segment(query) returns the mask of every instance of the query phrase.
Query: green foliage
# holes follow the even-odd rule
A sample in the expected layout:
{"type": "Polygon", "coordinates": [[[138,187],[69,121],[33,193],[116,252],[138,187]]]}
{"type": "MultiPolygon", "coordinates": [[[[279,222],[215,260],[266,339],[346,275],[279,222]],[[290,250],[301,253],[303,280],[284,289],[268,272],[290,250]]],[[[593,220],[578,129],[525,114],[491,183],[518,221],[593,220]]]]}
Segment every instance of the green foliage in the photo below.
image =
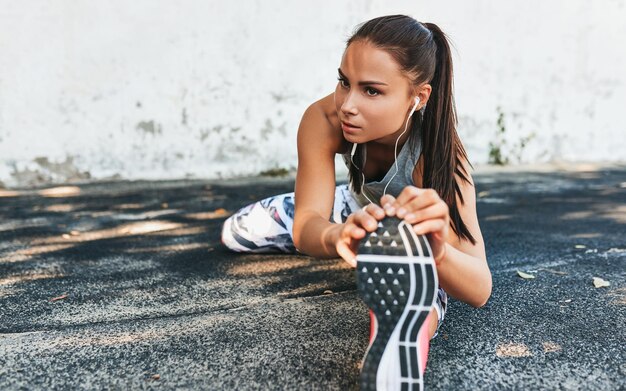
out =
{"type": "Polygon", "coordinates": [[[489,158],[488,163],[498,165],[505,165],[509,163],[509,159],[503,155],[502,148],[506,142],[504,135],[506,131],[505,123],[504,118],[504,113],[499,105],[496,109],[498,113],[497,126],[496,136],[495,141],[489,143],[489,158]]]}
{"type": "MultiPolygon", "coordinates": [[[[506,165],[510,163],[511,159],[503,154],[503,148],[507,143],[505,138],[506,128],[504,113],[499,105],[496,109],[498,114],[496,135],[494,141],[489,141],[489,154],[488,163],[496,165],[506,165]]],[[[517,162],[521,162],[523,151],[531,140],[535,138],[536,134],[533,132],[522,138],[510,148],[511,154],[516,158],[517,162]]]]}
{"type": "Polygon", "coordinates": [[[260,172],[261,177],[262,176],[277,177],[284,177],[288,175],[290,171],[284,168],[274,168],[272,169],[267,170],[260,172]]]}

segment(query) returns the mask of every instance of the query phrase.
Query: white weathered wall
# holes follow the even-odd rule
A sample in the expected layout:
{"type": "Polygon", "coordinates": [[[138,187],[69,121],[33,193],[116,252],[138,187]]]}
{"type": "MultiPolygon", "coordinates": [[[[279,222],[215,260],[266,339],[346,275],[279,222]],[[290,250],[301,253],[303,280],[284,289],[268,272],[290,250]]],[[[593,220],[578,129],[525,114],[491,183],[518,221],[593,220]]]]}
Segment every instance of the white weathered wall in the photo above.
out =
{"type": "Polygon", "coordinates": [[[499,106],[504,118],[506,143],[501,150],[516,163],[517,141],[532,133],[536,134],[521,154],[521,162],[626,160],[626,144],[624,111],[626,99],[626,1],[593,2],[578,0],[547,2],[536,0],[520,2],[474,1],[433,2],[419,1],[387,2],[383,0],[359,1],[239,1],[235,2],[192,0],[173,2],[147,0],[94,2],[33,0],[26,2],[0,1],[0,182],[13,186],[91,178],[119,177],[127,179],[212,178],[254,174],[272,168],[293,168],[296,164],[295,138],[301,114],[310,103],[333,90],[344,43],[356,24],[372,17],[392,13],[406,13],[422,21],[436,22],[451,38],[455,47],[456,95],[461,134],[473,162],[487,162],[489,142],[495,140],[499,106]]]}

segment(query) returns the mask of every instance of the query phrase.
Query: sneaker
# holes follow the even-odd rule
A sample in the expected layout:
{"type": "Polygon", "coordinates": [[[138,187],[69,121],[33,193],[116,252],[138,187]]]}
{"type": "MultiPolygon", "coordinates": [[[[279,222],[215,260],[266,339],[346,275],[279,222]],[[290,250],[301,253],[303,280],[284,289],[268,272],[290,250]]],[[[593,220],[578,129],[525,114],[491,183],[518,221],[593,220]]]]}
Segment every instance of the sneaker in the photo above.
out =
{"type": "Polygon", "coordinates": [[[387,217],[380,222],[376,231],[368,234],[361,242],[358,249],[356,272],[358,292],[371,311],[372,326],[370,342],[363,360],[360,379],[361,390],[423,390],[424,386],[423,379],[429,347],[428,320],[436,299],[438,280],[435,264],[430,246],[425,236],[416,236],[411,225],[395,217],[387,217]]]}

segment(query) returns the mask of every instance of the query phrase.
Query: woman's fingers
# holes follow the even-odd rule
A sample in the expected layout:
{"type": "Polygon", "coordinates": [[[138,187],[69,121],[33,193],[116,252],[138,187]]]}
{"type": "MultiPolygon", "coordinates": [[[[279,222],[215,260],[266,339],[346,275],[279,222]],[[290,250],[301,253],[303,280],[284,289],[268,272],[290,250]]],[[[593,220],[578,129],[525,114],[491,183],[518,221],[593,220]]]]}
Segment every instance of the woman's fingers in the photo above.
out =
{"type": "Polygon", "coordinates": [[[366,235],[366,231],[354,223],[347,223],[343,228],[341,232],[340,238],[336,245],[336,249],[339,256],[355,268],[356,266],[356,254],[354,250],[356,243],[366,235]]]}
{"type": "Polygon", "coordinates": [[[384,219],[385,215],[385,211],[379,206],[375,204],[371,203],[370,203],[363,208],[364,211],[378,220],[384,219]]]}
{"type": "Polygon", "coordinates": [[[392,196],[387,194],[388,195],[383,195],[380,200],[381,205],[383,206],[384,210],[386,216],[393,216],[396,212],[394,205],[396,201],[395,197],[392,196]]]}
{"type": "Polygon", "coordinates": [[[409,209],[409,203],[415,200],[421,199],[420,196],[424,191],[414,186],[408,186],[403,189],[393,205],[396,210],[397,217],[403,219],[408,212],[413,209],[409,209]]]}
{"type": "Polygon", "coordinates": [[[358,240],[363,238],[366,234],[366,230],[359,226],[356,222],[356,218],[352,218],[351,222],[347,222],[341,231],[340,235],[340,239],[345,240],[356,239],[358,240]]]}
{"type": "Polygon", "coordinates": [[[440,231],[444,230],[447,226],[447,222],[443,219],[430,219],[432,220],[427,220],[413,226],[413,231],[418,235],[428,234],[427,233],[440,231]]]}
{"type": "Polygon", "coordinates": [[[378,220],[384,218],[384,213],[381,208],[375,205],[370,205],[372,206],[368,206],[367,210],[363,210],[359,211],[354,214],[353,223],[363,228],[369,232],[375,231],[378,225],[378,220]]]}
{"type": "Polygon", "coordinates": [[[336,246],[337,252],[339,256],[353,267],[356,267],[356,255],[351,249],[346,242],[342,241],[339,241],[336,246]]]}
{"type": "Polygon", "coordinates": [[[411,224],[415,224],[425,220],[442,218],[443,219],[447,219],[448,213],[448,208],[446,204],[442,202],[438,202],[425,207],[421,209],[418,207],[404,216],[404,220],[411,224]]]}
{"type": "Polygon", "coordinates": [[[396,214],[399,218],[404,218],[408,213],[420,210],[434,204],[442,201],[434,189],[419,189],[408,185],[403,191],[396,201],[396,205],[397,209],[396,214]]]}
{"type": "Polygon", "coordinates": [[[364,238],[367,233],[377,230],[379,220],[385,217],[383,209],[376,205],[371,204],[352,214],[341,231],[339,240],[336,245],[338,255],[353,266],[356,267],[356,254],[354,250],[359,240],[364,238]]]}
{"type": "Polygon", "coordinates": [[[397,208],[405,204],[414,198],[419,196],[423,191],[423,189],[420,189],[414,186],[405,186],[400,193],[395,201],[393,206],[397,208]]]}

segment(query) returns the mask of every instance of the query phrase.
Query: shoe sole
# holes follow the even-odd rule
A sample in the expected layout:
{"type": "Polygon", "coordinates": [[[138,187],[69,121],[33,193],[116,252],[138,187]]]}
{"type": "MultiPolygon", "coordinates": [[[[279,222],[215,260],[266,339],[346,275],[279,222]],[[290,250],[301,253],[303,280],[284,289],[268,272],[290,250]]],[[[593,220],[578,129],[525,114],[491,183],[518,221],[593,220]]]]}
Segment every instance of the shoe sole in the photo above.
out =
{"type": "Polygon", "coordinates": [[[361,241],[358,250],[356,271],[358,291],[363,300],[375,315],[377,325],[374,338],[368,347],[364,357],[360,380],[361,390],[423,390],[422,361],[418,335],[436,300],[438,279],[430,246],[425,236],[417,236],[410,225],[395,217],[387,217],[380,222],[376,231],[369,234],[361,241]]]}

